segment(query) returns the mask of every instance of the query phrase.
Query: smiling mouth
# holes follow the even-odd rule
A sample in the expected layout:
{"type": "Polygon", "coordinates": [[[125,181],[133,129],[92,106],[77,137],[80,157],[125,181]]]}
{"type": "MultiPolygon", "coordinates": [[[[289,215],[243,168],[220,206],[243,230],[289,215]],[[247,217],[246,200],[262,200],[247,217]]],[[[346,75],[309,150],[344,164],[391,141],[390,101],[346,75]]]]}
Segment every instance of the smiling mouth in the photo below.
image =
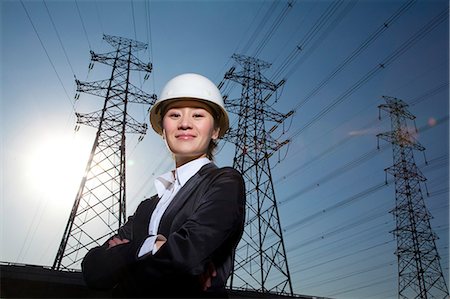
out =
{"type": "Polygon", "coordinates": [[[193,135],[179,135],[175,136],[177,140],[178,139],[186,140],[195,138],[195,136],[193,135]]]}

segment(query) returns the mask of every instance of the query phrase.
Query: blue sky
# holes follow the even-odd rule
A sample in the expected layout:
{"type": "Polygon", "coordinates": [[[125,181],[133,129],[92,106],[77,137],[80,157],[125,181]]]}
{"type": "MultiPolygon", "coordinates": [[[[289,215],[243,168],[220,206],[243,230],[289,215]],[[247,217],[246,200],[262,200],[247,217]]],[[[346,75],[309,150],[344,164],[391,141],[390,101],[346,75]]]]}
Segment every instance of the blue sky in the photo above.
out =
{"type": "MultiPolygon", "coordinates": [[[[287,82],[278,94],[278,101],[269,100],[275,110],[285,113],[295,108],[295,115],[285,123],[285,132],[277,130],[272,137],[291,140],[289,144],[271,158],[272,172],[292,281],[295,293],[338,298],[397,298],[396,244],[391,232],[395,227],[394,217],[388,212],[395,207],[394,183],[371,190],[385,182],[384,169],[392,165],[392,148],[387,142],[380,142],[381,148],[378,152],[376,134],[390,130],[390,118],[385,112],[379,121],[377,106],[384,103],[382,96],[396,97],[406,101],[419,129],[417,139],[426,149],[427,166],[422,153],[415,152],[415,161],[426,177],[430,197],[425,197],[426,204],[434,218],[431,223],[439,238],[436,242],[448,285],[448,180],[449,103],[448,80],[448,17],[423,35],[416,35],[429,22],[448,7],[448,1],[418,1],[408,8],[349,63],[343,63],[408,1],[295,1],[277,27],[272,27],[287,3],[282,1],[73,1],[1,1],[1,183],[1,261],[47,265],[52,265],[95,135],[95,128],[83,127],[75,133],[75,111],[87,113],[99,108],[103,100],[84,94],[75,102],[75,77],[85,81],[107,78],[110,69],[97,63],[89,72],[90,50],[105,54],[113,49],[101,38],[103,34],[121,36],[149,43],[149,49],[139,53],[139,59],[153,62],[154,69],[149,80],[136,76],[137,85],[150,93],[158,93],[167,80],[182,72],[198,72],[218,83],[233,64],[232,53],[254,56],[273,64],[263,75],[277,83],[285,77],[287,82]],[[319,27],[314,27],[321,15],[335,4],[336,12],[319,27]],[[321,84],[342,65],[341,69],[319,89],[321,84]],[[295,54],[286,68],[282,67],[291,53],[295,54]]],[[[127,204],[130,215],[140,201],[154,193],[153,178],[174,166],[160,138],[150,130],[141,143],[135,135],[128,135],[127,204]]],[[[216,157],[218,165],[232,165],[234,147],[225,143],[216,157]]],[[[147,121],[147,107],[136,105],[132,112],[137,121],[147,121]]],[[[234,86],[229,95],[230,99],[239,97],[240,86],[234,86]]]]}

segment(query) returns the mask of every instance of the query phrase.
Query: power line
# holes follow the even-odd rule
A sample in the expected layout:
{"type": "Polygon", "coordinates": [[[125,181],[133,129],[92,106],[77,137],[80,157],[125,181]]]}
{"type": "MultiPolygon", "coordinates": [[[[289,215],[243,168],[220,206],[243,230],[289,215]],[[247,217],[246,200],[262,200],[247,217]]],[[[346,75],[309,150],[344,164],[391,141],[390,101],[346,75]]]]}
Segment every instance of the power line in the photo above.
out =
{"type": "Polygon", "coordinates": [[[449,82],[447,81],[445,82],[444,82],[439,85],[431,90],[427,91],[426,93],[419,96],[415,98],[411,101],[411,106],[413,106],[429,98],[430,97],[435,95],[443,91],[447,91],[448,90],[449,82]]]}
{"type": "Polygon", "coordinates": [[[391,27],[393,23],[413,5],[417,0],[411,0],[402,6],[372,33],[348,56],[344,60],[325,78],[314,88],[309,92],[307,96],[303,99],[295,106],[293,110],[296,111],[304,105],[326,85],[334,78],[349,64],[354,60],[361,54],[383,34],[387,29],[391,27]]]}
{"type": "Polygon", "coordinates": [[[293,0],[289,0],[281,12],[277,17],[271,27],[266,33],[262,40],[255,50],[252,56],[257,57],[273,36],[274,34],[281,24],[286,18],[287,14],[291,11],[293,6],[295,5],[295,1],[293,0]]]}
{"type": "Polygon", "coordinates": [[[71,70],[74,77],[74,78],[76,77],[75,74],[74,70],[71,64],[64,46],[62,42],[61,38],[54,22],[48,7],[45,0],[42,0],[48,14],[53,27],[57,36],[58,40],[60,44],[64,54],[67,62],[71,70]]]}
{"type": "MultiPolygon", "coordinates": [[[[351,253],[321,262],[317,263],[317,262],[320,257],[329,256],[329,255],[322,252],[315,257],[308,257],[308,261],[317,261],[314,265],[308,267],[300,270],[296,270],[296,272],[302,271],[306,273],[305,269],[310,270],[314,268],[322,266],[351,256],[353,260],[353,264],[359,264],[361,263],[354,260],[354,256],[360,253],[376,247],[380,246],[380,244],[376,244],[351,253]]],[[[369,240],[373,240],[375,236],[374,233],[368,233],[368,230],[373,230],[373,228],[379,230],[381,226],[377,225],[364,230],[357,233],[354,233],[344,238],[339,238],[338,242],[339,241],[344,241],[344,239],[348,239],[350,237],[354,237],[358,234],[364,233],[368,238],[369,240]]],[[[325,248],[329,248],[329,250],[332,253],[343,252],[337,248],[330,249],[329,247],[330,243],[325,245],[321,245],[316,248],[309,250],[316,253],[318,249],[325,248]]],[[[311,287],[317,283],[321,285],[327,282],[327,280],[320,282],[312,282],[308,285],[306,287],[310,286],[311,287]]],[[[338,280],[346,278],[342,276],[338,277],[335,274],[331,280],[338,280]]],[[[354,242],[346,241],[344,245],[346,245],[345,249],[348,249],[348,244],[350,243],[354,244],[354,242]]],[[[369,257],[364,255],[364,261],[372,259],[369,257]]],[[[364,270],[360,270],[361,274],[367,271],[370,271],[370,269],[366,269],[364,270]]],[[[380,216],[374,214],[372,218],[370,215],[371,220],[380,216]]],[[[448,203],[444,207],[435,209],[439,210],[448,207],[448,203]]],[[[336,273],[335,270],[328,270],[328,273],[336,273]]],[[[376,257],[380,255],[380,252],[378,252],[372,256],[376,257]]],[[[294,268],[299,268],[298,263],[293,265],[294,268]]],[[[302,252],[300,256],[305,257],[305,252],[302,252]]],[[[359,237],[357,244],[361,244],[361,240],[359,237]]],[[[388,214],[384,210],[381,214],[388,214]]],[[[309,279],[315,279],[314,275],[313,277],[309,277],[309,279]]],[[[340,265],[339,270],[344,269],[340,265]]],[[[315,276],[323,276],[322,274],[315,276]]],[[[352,272],[349,276],[348,277],[352,276],[352,272]]],[[[331,243],[337,242],[336,240],[331,243]]],[[[393,249],[387,249],[390,251],[393,249]]],[[[303,288],[305,285],[303,283],[303,288]]]]}
{"type": "MultiPolygon", "coordinates": [[[[145,20],[146,20],[147,41],[150,61],[154,61],[153,56],[153,49],[152,32],[151,19],[150,0],[147,0],[143,3],[145,3],[145,10],[146,16],[145,20]]],[[[152,81],[153,85],[153,93],[155,93],[155,80],[156,74],[155,76],[155,71],[153,71],[152,81]]],[[[146,116],[148,116],[149,111],[148,109],[146,116]]]]}
{"type": "Polygon", "coordinates": [[[391,241],[386,241],[361,249],[355,251],[347,254],[318,263],[312,266],[294,271],[292,272],[295,273],[301,271],[306,271],[322,265],[328,264],[328,263],[343,259],[344,258],[357,255],[358,254],[369,251],[373,249],[387,245],[395,241],[393,240],[389,240],[391,241]]]}
{"type": "Polygon", "coordinates": [[[134,8],[133,0],[130,0],[131,6],[132,18],[133,24],[134,36],[135,40],[137,40],[136,25],[135,17],[134,8]]]}
{"type": "Polygon", "coordinates": [[[383,182],[383,183],[376,184],[358,193],[338,202],[333,205],[308,216],[297,221],[289,225],[284,228],[285,230],[289,230],[293,228],[304,224],[316,218],[332,211],[343,207],[355,202],[356,200],[360,200],[386,187],[388,185],[383,182]]]}
{"type": "Polygon", "coordinates": [[[273,1],[271,5],[268,9],[258,25],[257,25],[255,30],[250,37],[245,45],[239,53],[246,54],[260,32],[274,13],[276,9],[276,6],[282,2],[277,1],[273,1]]]}
{"type": "MultiPolygon", "coordinates": [[[[377,238],[385,239],[387,227],[391,222],[385,221],[383,223],[370,226],[356,232],[352,231],[352,233],[336,238],[332,241],[325,243],[325,240],[321,242],[315,247],[311,248],[308,250],[296,250],[297,254],[294,256],[302,258],[292,265],[296,268],[300,268],[308,266],[312,264],[317,264],[320,260],[327,259],[334,255],[345,254],[349,251],[355,250],[356,246],[349,247],[348,244],[357,244],[360,246],[368,241],[373,242],[377,238]],[[338,242],[338,246],[330,247],[338,242]],[[360,237],[361,234],[364,234],[365,238],[360,237]],[[308,253],[312,253],[312,255],[308,255],[308,253]]],[[[357,262],[355,259],[357,255],[350,257],[353,261],[357,262]]],[[[378,251],[374,255],[378,255],[382,252],[378,251]]],[[[325,263],[317,266],[319,267],[325,265],[325,263]]],[[[344,269],[340,265],[339,270],[344,269]]],[[[313,280],[314,276],[308,278],[313,280]]],[[[310,272],[303,271],[305,274],[310,272]]],[[[374,246],[371,243],[369,247],[374,246]]],[[[388,250],[392,252],[392,248],[388,250]]],[[[335,261],[341,260],[340,258],[335,261]]]]}
{"type": "Polygon", "coordinates": [[[284,77],[285,80],[290,77],[307,58],[314,53],[316,48],[320,45],[333,30],[338,27],[339,24],[345,17],[353,8],[358,0],[354,0],[347,3],[343,10],[337,15],[335,19],[331,21],[314,42],[304,53],[304,54],[289,70],[284,77]]]}
{"type": "MultiPolygon", "coordinates": [[[[290,12],[295,3],[295,0],[289,0],[281,11],[277,16],[270,28],[260,42],[256,47],[253,57],[257,57],[263,49],[267,44],[283,21],[286,19],[286,15],[290,12]]],[[[264,26],[265,26],[274,13],[278,4],[283,2],[273,1],[271,5],[255,30],[240,53],[244,54],[249,51],[249,49],[254,42],[264,26]]],[[[236,85],[232,82],[228,81],[226,82],[222,81],[219,86],[226,84],[224,88],[220,88],[225,96],[226,95],[230,94],[232,90],[236,85]]],[[[251,24],[253,24],[259,12],[255,17],[251,24]]],[[[233,70],[236,66],[235,64],[232,66],[233,70]]],[[[230,58],[226,64],[232,59],[230,58]]],[[[262,5],[260,9],[261,11],[262,5]]]]}
{"type": "Polygon", "coordinates": [[[57,71],[55,66],[40,36],[31,18],[29,13],[24,4],[22,0],[20,0],[20,2],[30,22],[37,37],[54,71],[61,85],[72,108],[72,109],[76,109],[72,100],[69,96],[67,91],[62,81],[60,76],[57,71]]]}
{"type": "MultiPolygon", "coordinates": [[[[345,207],[351,204],[353,204],[362,199],[373,193],[377,192],[383,188],[388,186],[393,183],[393,179],[392,179],[385,182],[381,182],[363,190],[360,192],[337,202],[329,207],[323,208],[318,211],[284,227],[283,231],[287,233],[292,233],[299,229],[299,226],[304,226],[309,223],[318,218],[324,217],[328,215],[329,213],[345,207]]],[[[445,167],[448,161],[448,156],[441,156],[436,158],[429,161],[429,165],[437,165],[432,169],[438,169],[442,167],[445,167]]],[[[448,192],[448,187],[437,191],[430,194],[430,198],[442,194],[444,194],[447,189],[448,192]]],[[[379,216],[381,214],[376,214],[379,216]]]]}
{"type": "MultiPolygon", "coordinates": [[[[365,153],[357,158],[347,163],[340,167],[335,169],[326,175],[322,177],[318,180],[312,183],[303,189],[294,193],[282,201],[279,201],[280,205],[287,203],[297,198],[301,195],[310,191],[318,187],[322,184],[327,182],[341,175],[359,165],[369,160],[379,153],[380,150],[375,149],[365,153]]],[[[386,150],[388,147],[387,145],[380,149],[382,151],[386,150]]],[[[381,187],[378,185],[375,190],[381,187]]]]}
{"type": "Polygon", "coordinates": [[[392,281],[392,279],[391,277],[385,278],[385,276],[383,276],[383,279],[378,281],[375,281],[365,285],[360,286],[350,289],[344,289],[335,293],[331,294],[330,294],[327,296],[334,297],[343,294],[366,288],[371,287],[388,282],[392,281]]]}
{"type": "Polygon", "coordinates": [[[84,33],[90,50],[92,50],[91,44],[89,40],[88,36],[83,19],[79,8],[77,0],[74,1],[77,9],[78,15],[80,19],[83,30],[84,33]]]}
{"type": "MultiPolygon", "coordinates": [[[[305,287],[312,287],[320,285],[321,286],[339,281],[353,277],[357,275],[361,275],[366,273],[384,268],[388,266],[394,266],[396,262],[397,261],[393,260],[388,262],[379,264],[361,269],[346,274],[342,274],[338,276],[334,276],[333,278],[324,279],[305,285],[302,286],[305,287]]],[[[340,269],[335,269],[338,270],[340,269]]]]}
{"type": "Polygon", "coordinates": [[[383,70],[397,59],[419,41],[448,18],[448,8],[447,8],[436,16],[429,22],[399,47],[379,64],[373,68],[367,73],[364,76],[332,102],[318,113],[302,127],[293,133],[289,139],[291,140],[297,137],[307,129],[327,114],[365,84],[380,71],[383,70]]]}
{"type": "MultiPolygon", "coordinates": [[[[355,139],[355,135],[349,134],[347,137],[338,141],[314,157],[313,157],[306,162],[298,166],[286,174],[285,174],[274,183],[276,184],[280,183],[287,178],[293,177],[297,173],[304,169],[308,166],[321,159],[327,155],[333,153],[336,149],[341,147],[350,141],[355,139]]],[[[411,107],[425,100],[430,99],[430,97],[443,91],[447,90],[446,88],[448,85],[448,81],[436,86],[430,90],[426,91],[413,100],[411,107]]],[[[375,122],[379,122],[379,120],[375,119],[365,125],[361,127],[358,131],[364,131],[372,126],[375,122]]],[[[324,136],[329,134],[340,126],[341,125],[334,125],[332,129],[318,137],[317,140],[323,140],[324,136]]],[[[445,117],[437,121],[437,124],[440,124],[446,121],[445,117]]],[[[422,132],[426,131],[431,127],[427,126],[420,129],[422,132]]],[[[361,115],[362,111],[358,111],[354,114],[357,116],[361,115]]],[[[301,149],[296,151],[296,155],[301,153],[301,149]]],[[[370,102],[366,107],[371,107],[370,102]]],[[[311,143],[307,144],[311,146],[311,143]]]]}
{"type": "Polygon", "coordinates": [[[342,4],[343,0],[338,0],[332,2],[317,20],[303,38],[290,53],[282,63],[280,67],[275,71],[272,77],[272,80],[276,80],[276,78],[280,76],[283,71],[289,66],[304,49],[307,45],[315,36],[320,30],[328,21],[338,9],[342,4]]]}
{"type": "Polygon", "coordinates": [[[95,0],[94,1],[95,7],[98,20],[99,21],[102,34],[105,34],[105,32],[103,28],[103,24],[99,10],[97,2],[99,1],[95,0]]]}

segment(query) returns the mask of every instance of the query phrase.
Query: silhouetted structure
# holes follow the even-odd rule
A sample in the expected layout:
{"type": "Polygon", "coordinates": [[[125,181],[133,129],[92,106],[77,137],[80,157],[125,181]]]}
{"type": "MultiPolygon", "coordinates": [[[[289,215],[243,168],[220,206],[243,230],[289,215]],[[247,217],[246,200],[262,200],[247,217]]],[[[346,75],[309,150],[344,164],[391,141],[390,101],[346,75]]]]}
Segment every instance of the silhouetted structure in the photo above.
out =
{"type": "Polygon", "coordinates": [[[397,240],[397,248],[396,253],[398,260],[398,286],[399,298],[448,298],[449,294],[440,263],[440,259],[435,242],[437,238],[433,232],[430,223],[431,215],[427,209],[423,197],[420,182],[425,182],[426,179],[416,165],[414,158],[413,150],[425,151],[425,149],[414,137],[411,128],[407,124],[407,119],[414,120],[415,116],[410,113],[405,102],[396,98],[384,96],[386,103],[378,106],[380,110],[384,110],[390,114],[392,131],[376,135],[391,143],[393,148],[393,166],[386,168],[386,172],[394,176],[396,200],[396,206],[392,212],[396,220],[396,228],[393,232],[397,240]]]}
{"type": "Polygon", "coordinates": [[[140,62],[133,53],[147,48],[146,44],[126,38],[104,35],[103,39],[116,49],[106,54],[98,54],[91,52],[91,63],[89,67],[93,68],[93,62],[100,62],[112,67],[111,75],[109,79],[92,82],[82,82],[76,79],[78,99],[80,91],[105,98],[103,109],[87,114],[76,113],[78,125],[83,124],[98,128],[89,159],[61,242],[52,269],[79,269],[81,260],[89,249],[104,242],[110,236],[126,221],[126,148],[125,141],[126,133],[136,133],[141,134],[141,138],[146,134],[147,124],[135,121],[128,113],[128,103],[135,103],[152,105],[156,99],[155,95],[147,94],[131,83],[131,70],[146,72],[145,80],[152,69],[152,65],[140,62]]]}
{"type": "MultiPolygon", "coordinates": [[[[245,231],[236,251],[234,266],[229,282],[230,288],[292,295],[292,287],[275,194],[271,173],[269,158],[278,150],[290,141],[279,142],[269,135],[279,125],[293,113],[283,114],[276,111],[268,105],[267,101],[271,96],[284,82],[283,80],[277,85],[267,80],[260,71],[271,66],[270,64],[255,58],[235,54],[231,56],[241,65],[242,71],[236,72],[234,67],[226,73],[224,79],[233,81],[242,85],[241,96],[236,99],[224,101],[229,112],[237,114],[239,118],[237,128],[231,128],[225,139],[236,145],[233,167],[242,172],[246,184],[247,196],[245,231]],[[275,127],[267,131],[265,125],[266,121],[275,122],[275,127]]],[[[224,87],[225,81],[220,84],[219,88],[224,87]]]]}
{"type": "MultiPolygon", "coordinates": [[[[108,291],[95,291],[86,287],[80,271],[57,270],[42,266],[7,263],[0,263],[0,293],[2,298],[112,298],[112,293],[108,291]]],[[[321,299],[321,297],[301,295],[283,296],[277,294],[235,290],[228,290],[229,298],[283,298],[288,299],[292,298],[305,299],[321,299]]]]}

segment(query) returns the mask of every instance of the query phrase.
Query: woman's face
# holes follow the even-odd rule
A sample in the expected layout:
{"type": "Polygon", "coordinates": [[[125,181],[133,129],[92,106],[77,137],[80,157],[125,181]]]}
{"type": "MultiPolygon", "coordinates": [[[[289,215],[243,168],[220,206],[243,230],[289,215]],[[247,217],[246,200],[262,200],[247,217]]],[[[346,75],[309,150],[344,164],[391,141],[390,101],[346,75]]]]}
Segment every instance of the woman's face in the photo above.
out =
{"type": "Polygon", "coordinates": [[[199,157],[206,157],[207,150],[211,139],[218,139],[219,129],[214,127],[214,119],[211,113],[211,108],[207,105],[201,102],[193,100],[181,100],[169,103],[162,120],[163,136],[168,147],[175,157],[176,167],[180,166],[199,157]]]}

